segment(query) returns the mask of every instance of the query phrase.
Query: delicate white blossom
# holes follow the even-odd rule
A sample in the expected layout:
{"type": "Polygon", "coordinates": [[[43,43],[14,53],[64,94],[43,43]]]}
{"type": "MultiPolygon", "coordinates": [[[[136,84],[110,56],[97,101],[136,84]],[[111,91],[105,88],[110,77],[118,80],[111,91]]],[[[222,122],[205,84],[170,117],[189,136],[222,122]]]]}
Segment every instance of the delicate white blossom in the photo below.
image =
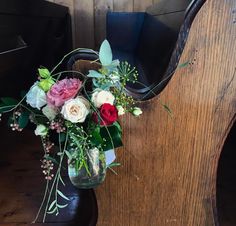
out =
{"type": "Polygon", "coordinates": [[[35,130],[35,135],[38,136],[46,136],[48,131],[47,127],[42,124],[41,124],[37,125],[37,126],[35,130]]]}
{"type": "Polygon", "coordinates": [[[84,122],[86,118],[89,113],[90,105],[88,101],[83,97],[82,96],[78,96],[77,98],[66,101],[62,108],[61,113],[65,119],[73,123],[80,123],[84,122]]]}
{"type": "Polygon", "coordinates": [[[47,103],[46,99],[46,95],[44,91],[38,86],[38,82],[36,82],[30,89],[26,95],[26,101],[31,107],[39,109],[47,103]]]}
{"type": "Polygon", "coordinates": [[[91,99],[95,106],[95,107],[100,108],[104,103],[108,103],[112,105],[114,104],[114,102],[115,98],[111,92],[103,90],[99,90],[95,91],[92,95],[92,98],[91,99]]]}

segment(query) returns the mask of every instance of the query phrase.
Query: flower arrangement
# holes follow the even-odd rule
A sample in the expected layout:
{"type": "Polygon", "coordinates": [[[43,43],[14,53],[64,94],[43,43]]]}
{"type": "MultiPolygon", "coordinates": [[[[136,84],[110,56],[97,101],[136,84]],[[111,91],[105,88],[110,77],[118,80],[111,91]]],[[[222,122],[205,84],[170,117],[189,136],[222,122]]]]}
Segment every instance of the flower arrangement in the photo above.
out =
{"type": "Polygon", "coordinates": [[[38,68],[38,79],[33,85],[28,92],[22,95],[22,99],[19,101],[9,97],[1,98],[0,109],[1,114],[10,112],[9,124],[13,131],[22,131],[27,125],[29,121],[36,125],[35,135],[41,137],[44,153],[41,167],[46,180],[46,184],[45,193],[40,208],[36,217],[35,223],[44,206],[43,223],[47,214],[53,214],[58,215],[61,209],[68,205],[69,198],[61,192],[60,186],[66,186],[61,175],[63,160],[67,158],[68,166],[68,172],[72,183],[79,188],[92,188],[102,183],[105,178],[106,170],[119,164],[114,162],[115,156],[115,148],[122,146],[122,129],[118,121],[119,116],[129,112],[136,116],[142,114],[141,109],[135,106],[135,102],[132,97],[126,94],[125,89],[127,82],[136,82],[137,78],[137,71],[126,62],[119,62],[119,60],[112,60],[112,52],[109,44],[106,39],[102,44],[98,53],[98,59],[95,63],[99,65],[99,70],[91,70],[85,75],[78,71],[67,71],[55,73],[55,71],[65,58],[55,67],[50,71],[46,68],[38,68]],[[70,72],[72,76],[61,79],[62,75],[70,72]],[[52,143],[52,138],[57,134],[56,142],[52,143]],[[61,199],[64,200],[62,204],[61,199]]]}

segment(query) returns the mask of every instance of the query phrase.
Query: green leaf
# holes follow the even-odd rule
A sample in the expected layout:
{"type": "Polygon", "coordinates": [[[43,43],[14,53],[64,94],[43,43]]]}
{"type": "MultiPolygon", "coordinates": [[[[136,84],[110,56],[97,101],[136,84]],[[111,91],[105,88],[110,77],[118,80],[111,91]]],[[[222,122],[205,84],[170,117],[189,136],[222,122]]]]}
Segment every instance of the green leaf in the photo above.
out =
{"type": "Polygon", "coordinates": [[[89,75],[88,73],[87,77],[98,78],[102,78],[106,77],[102,74],[94,70],[89,70],[89,75]]]}
{"type": "Polygon", "coordinates": [[[46,68],[39,68],[38,71],[41,78],[49,78],[50,77],[50,73],[48,69],[46,68]]]}
{"type": "Polygon", "coordinates": [[[19,102],[15,99],[10,97],[4,97],[2,98],[1,99],[1,100],[4,104],[8,106],[11,105],[17,105],[18,103],[19,102]]]}
{"type": "Polygon", "coordinates": [[[119,147],[123,145],[122,142],[122,135],[120,129],[115,125],[111,125],[113,126],[101,127],[100,133],[102,138],[105,139],[103,150],[106,151],[110,149],[113,149],[119,147]]]}
{"type": "Polygon", "coordinates": [[[54,214],[57,210],[57,206],[51,211],[47,212],[47,214],[54,214]]]}
{"type": "Polygon", "coordinates": [[[90,140],[91,140],[92,143],[96,146],[104,142],[103,141],[103,140],[100,134],[100,127],[97,127],[92,131],[91,136],[92,136],[90,140]]]}
{"type": "Polygon", "coordinates": [[[56,203],[56,200],[54,200],[50,205],[48,209],[50,211],[56,203]]]}
{"type": "Polygon", "coordinates": [[[105,66],[110,65],[112,62],[112,52],[109,42],[106,40],[105,39],[101,45],[99,52],[99,58],[102,65],[105,66]]]}
{"type": "Polygon", "coordinates": [[[27,125],[29,121],[29,114],[30,116],[29,112],[23,111],[25,112],[22,112],[18,120],[19,126],[21,128],[25,128],[27,125]]]}
{"type": "Polygon", "coordinates": [[[186,62],[185,62],[181,64],[178,65],[178,68],[182,68],[188,66],[189,65],[189,61],[188,61],[186,62]]]}
{"type": "Polygon", "coordinates": [[[119,122],[117,120],[114,124],[113,122],[114,127],[115,125],[119,131],[122,132],[122,129],[119,122]]]}
{"type": "Polygon", "coordinates": [[[120,164],[122,163],[118,163],[114,162],[109,165],[107,166],[110,167],[114,167],[122,165],[120,164]]]}
{"type": "Polygon", "coordinates": [[[0,113],[8,112],[9,111],[14,110],[12,109],[16,106],[14,105],[11,105],[7,106],[1,106],[0,109],[0,113]]]}
{"type": "Polygon", "coordinates": [[[66,133],[62,132],[60,133],[59,134],[59,141],[60,143],[65,142],[66,138],[66,133]]]}
{"type": "Polygon", "coordinates": [[[60,208],[64,208],[68,206],[68,204],[63,205],[57,204],[57,207],[60,208]]]}
{"type": "Polygon", "coordinates": [[[59,165],[58,161],[50,156],[45,156],[46,161],[47,160],[50,160],[54,163],[58,165],[59,165]]]}
{"type": "Polygon", "coordinates": [[[57,190],[57,192],[63,199],[64,197],[64,199],[69,201],[70,199],[63,194],[60,190],[57,190]]]}
{"type": "Polygon", "coordinates": [[[65,151],[65,152],[67,156],[69,161],[73,159],[73,158],[70,152],[66,150],[65,151]]]}
{"type": "Polygon", "coordinates": [[[172,112],[170,108],[165,104],[162,104],[162,105],[169,115],[172,116],[172,112]]]}
{"type": "Polygon", "coordinates": [[[62,178],[60,174],[59,175],[59,179],[63,185],[64,187],[65,185],[65,183],[62,178]]]}

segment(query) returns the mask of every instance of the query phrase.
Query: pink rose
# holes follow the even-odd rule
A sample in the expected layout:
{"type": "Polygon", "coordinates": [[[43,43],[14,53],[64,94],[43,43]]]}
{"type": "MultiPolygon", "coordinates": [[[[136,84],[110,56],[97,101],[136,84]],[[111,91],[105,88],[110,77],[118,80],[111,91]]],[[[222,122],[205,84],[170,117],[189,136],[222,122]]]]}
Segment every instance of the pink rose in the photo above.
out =
{"type": "Polygon", "coordinates": [[[51,87],[47,94],[47,102],[51,105],[58,107],[62,106],[64,103],[66,101],[75,97],[81,87],[82,83],[79,79],[64,79],[60,81],[59,81],[51,87]]]}

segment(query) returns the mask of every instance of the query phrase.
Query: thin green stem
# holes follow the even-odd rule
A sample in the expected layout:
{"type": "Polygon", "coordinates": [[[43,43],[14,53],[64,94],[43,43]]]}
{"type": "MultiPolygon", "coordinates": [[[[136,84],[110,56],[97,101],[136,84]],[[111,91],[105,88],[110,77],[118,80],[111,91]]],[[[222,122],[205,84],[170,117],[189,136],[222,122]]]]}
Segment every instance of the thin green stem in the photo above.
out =
{"type": "Polygon", "coordinates": [[[60,65],[61,64],[62,64],[66,57],[67,57],[71,54],[81,50],[87,50],[92,52],[96,54],[97,54],[97,52],[91,49],[83,48],[78,48],[66,54],[56,66],[52,69],[50,73],[52,74],[60,65]]]}
{"type": "MultiPolygon", "coordinates": [[[[58,181],[57,177],[60,177],[60,171],[62,166],[62,162],[64,158],[66,148],[68,140],[68,132],[67,130],[66,136],[65,145],[64,143],[63,153],[60,157],[60,161],[57,171],[56,175],[55,175],[53,183],[51,187],[47,202],[46,207],[44,213],[43,219],[43,223],[44,223],[46,218],[48,207],[51,197],[52,193],[54,189],[55,184],[57,181],[56,189],[58,188],[58,184],[57,180],[58,181]]],[[[57,190],[54,191],[57,192],[57,190]]]]}

